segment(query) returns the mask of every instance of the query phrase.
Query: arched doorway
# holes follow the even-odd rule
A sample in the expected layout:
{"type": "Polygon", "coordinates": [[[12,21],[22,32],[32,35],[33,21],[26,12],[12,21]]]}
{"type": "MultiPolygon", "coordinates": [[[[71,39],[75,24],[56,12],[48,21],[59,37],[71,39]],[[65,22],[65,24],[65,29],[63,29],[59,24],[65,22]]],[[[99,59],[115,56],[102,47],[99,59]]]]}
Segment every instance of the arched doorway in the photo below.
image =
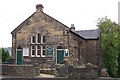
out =
{"type": "Polygon", "coordinates": [[[17,62],[18,66],[20,64],[22,64],[22,49],[23,48],[19,47],[17,49],[17,62]]]}
{"type": "Polygon", "coordinates": [[[63,64],[64,54],[64,50],[62,46],[58,46],[57,49],[57,59],[56,57],[57,61],[56,59],[57,64],[63,64]]]}

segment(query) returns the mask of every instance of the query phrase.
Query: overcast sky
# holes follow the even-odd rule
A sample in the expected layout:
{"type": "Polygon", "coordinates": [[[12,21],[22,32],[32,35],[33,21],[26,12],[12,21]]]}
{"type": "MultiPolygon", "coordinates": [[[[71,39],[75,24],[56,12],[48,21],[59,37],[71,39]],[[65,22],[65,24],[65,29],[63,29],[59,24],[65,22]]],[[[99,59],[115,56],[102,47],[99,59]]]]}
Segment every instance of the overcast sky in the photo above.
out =
{"type": "Polygon", "coordinates": [[[54,18],[58,20],[69,27],[70,27],[71,24],[74,24],[76,28],[76,30],[96,29],[97,28],[96,26],[98,18],[101,18],[106,16],[112,20],[113,21],[117,22],[118,20],[118,1],[120,0],[1,0],[0,3],[0,47],[11,47],[12,45],[12,40],[11,31],[14,29],[22,22],[27,18],[34,12],[35,12],[36,8],[35,9],[36,4],[43,4],[44,8],[44,10],[43,11],[54,18]]]}

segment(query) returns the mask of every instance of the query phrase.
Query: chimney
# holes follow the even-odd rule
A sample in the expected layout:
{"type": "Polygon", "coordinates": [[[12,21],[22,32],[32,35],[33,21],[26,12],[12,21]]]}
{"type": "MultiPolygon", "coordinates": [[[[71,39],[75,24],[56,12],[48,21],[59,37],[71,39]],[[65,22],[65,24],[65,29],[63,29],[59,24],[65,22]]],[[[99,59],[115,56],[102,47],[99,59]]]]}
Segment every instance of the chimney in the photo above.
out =
{"type": "Polygon", "coordinates": [[[43,11],[43,7],[44,8],[42,4],[38,4],[37,6],[36,4],[36,12],[38,12],[43,11]]]}
{"type": "Polygon", "coordinates": [[[70,29],[71,31],[75,31],[75,29],[74,24],[71,24],[71,28],[70,29]]]}

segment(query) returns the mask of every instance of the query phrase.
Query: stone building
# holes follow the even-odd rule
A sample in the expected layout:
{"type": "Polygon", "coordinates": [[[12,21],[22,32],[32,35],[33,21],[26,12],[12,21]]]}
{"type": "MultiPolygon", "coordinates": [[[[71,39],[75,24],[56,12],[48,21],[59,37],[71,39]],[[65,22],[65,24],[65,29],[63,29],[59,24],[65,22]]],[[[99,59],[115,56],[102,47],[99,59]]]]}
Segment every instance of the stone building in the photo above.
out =
{"type": "Polygon", "coordinates": [[[15,63],[18,64],[35,64],[33,63],[56,65],[64,63],[64,61],[72,65],[78,65],[82,63],[86,64],[87,63],[91,63],[95,65],[100,65],[101,58],[100,53],[100,33],[99,29],[93,30],[79,31],[75,31],[75,28],[73,24],[72,23],[71,28],[68,27],[62,23],[50,16],[43,12],[43,5],[40,4],[36,6],[36,12],[35,12],[29,17],[24,21],[16,28],[11,32],[12,36],[12,56],[15,60],[15,63]]]}

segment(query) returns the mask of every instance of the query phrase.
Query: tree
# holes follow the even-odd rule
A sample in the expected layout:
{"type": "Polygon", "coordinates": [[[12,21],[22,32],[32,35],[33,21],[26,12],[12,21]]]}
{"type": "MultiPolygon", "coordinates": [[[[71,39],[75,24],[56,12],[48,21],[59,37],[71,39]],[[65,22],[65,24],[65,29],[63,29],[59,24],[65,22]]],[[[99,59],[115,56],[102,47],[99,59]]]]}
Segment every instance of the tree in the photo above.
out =
{"type": "Polygon", "coordinates": [[[118,76],[120,79],[120,24],[118,27],[118,69],[117,74],[118,72],[118,76]]]}
{"type": "Polygon", "coordinates": [[[101,32],[102,44],[102,52],[103,50],[102,54],[103,53],[102,57],[103,55],[102,60],[102,66],[107,69],[108,73],[111,77],[116,77],[117,73],[117,68],[118,62],[117,64],[118,60],[117,62],[118,52],[118,24],[114,22],[113,22],[109,19],[106,17],[104,18],[100,18],[98,24],[96,25],[100,28],[101,32]]]}
{"type": "Polygon", "coordinates": [[[4,50],[4,48],[0,48],[0,59],[2,59],[2,62],[5,62],[6,59],[10,57],[9,52],[4,50]]]}
{"type": "Polygon", "coordinates": [[[2,63],[2,48],[0,48],[0,63],[2,63]]]}

